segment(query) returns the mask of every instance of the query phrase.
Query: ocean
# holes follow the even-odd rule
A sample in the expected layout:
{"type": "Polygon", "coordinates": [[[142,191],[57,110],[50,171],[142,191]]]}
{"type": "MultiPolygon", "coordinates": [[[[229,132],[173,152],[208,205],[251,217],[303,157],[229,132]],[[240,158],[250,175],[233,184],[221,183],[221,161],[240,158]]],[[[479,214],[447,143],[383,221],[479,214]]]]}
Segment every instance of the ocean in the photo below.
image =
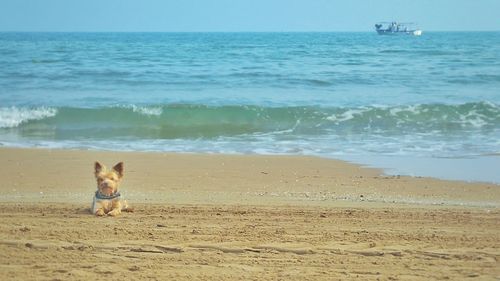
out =
{"type": "Polygon", "coordinates": [[[407,36],[380,36],[373,32],[352,33],[0,33],[0,146],[196,153],[307,155],[335,158],[386,169],[387,173],[500,183],[500,32],[428,32],[419,37],[407,36]]]}

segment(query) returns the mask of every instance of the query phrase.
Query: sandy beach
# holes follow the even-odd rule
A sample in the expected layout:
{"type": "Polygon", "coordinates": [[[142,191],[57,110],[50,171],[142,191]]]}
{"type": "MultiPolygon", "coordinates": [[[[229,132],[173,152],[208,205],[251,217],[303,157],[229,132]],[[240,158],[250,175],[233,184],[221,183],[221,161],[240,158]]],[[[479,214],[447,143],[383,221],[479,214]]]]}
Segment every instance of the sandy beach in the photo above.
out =
{"type": "Polygon", "coordinates": [[[400,176],[386,176],[381,171],[339,161],[312,157],[146,153],[0,148],[0,275],[5,280],[85,280],[101,278],[112,280],[340,280],[421,280],[447,279],[500,280],[500,186],[486,183],[472,183],[400,176]],[[125,175],[121,191],[135,209],[135,213],[125,213],[116,218],[99,218],[90,214],[89,209],[95,187],[92,164],[96,159],[109,166],[119,161],[125,162],[125,175]]]}

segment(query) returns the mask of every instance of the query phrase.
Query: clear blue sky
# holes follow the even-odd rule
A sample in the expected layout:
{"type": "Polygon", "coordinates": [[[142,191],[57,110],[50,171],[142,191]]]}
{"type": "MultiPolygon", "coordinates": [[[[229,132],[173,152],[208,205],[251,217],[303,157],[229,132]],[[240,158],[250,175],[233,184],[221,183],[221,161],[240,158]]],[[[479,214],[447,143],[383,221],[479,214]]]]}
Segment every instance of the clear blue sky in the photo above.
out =
{"type": "Polygon", "coordinates": [[[342,0],[165,0],[0,0],[0,31],[364,31],[370,31],[376,21],[416,21],[424,31],[439,30],[500,30],[500,0],[342,0]]]}

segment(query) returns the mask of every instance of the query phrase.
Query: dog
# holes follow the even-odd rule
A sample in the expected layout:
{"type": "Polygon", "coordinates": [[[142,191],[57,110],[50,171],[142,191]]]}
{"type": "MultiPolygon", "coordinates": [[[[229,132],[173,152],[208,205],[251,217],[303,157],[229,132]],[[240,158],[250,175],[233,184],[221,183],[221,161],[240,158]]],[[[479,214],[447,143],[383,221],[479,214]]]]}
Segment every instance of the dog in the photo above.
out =
{"type": "Polygon", "coordinates": [[[128,206],[127,201],[123,199],[118,189],[120,183],[124,174],[124,166],[123,162],[117,163],[110,171],[102,164],[98,162],[95,162],[94,169],[95,177],[97,181],[97,189],[94,196],[91,211],[97,216],[117,216],[123,211],[133,212],[133,209],[128,206]]]}

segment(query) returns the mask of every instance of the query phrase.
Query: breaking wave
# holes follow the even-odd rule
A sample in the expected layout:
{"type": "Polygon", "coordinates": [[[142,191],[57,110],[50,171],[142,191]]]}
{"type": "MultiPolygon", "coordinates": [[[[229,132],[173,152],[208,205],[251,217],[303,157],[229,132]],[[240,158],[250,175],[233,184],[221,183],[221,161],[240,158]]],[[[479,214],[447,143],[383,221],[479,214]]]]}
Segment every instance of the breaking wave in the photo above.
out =
{"type": "Polygon", "coordinates": [[[15,130],[24,135],[51,135],[55,139],[88,138],[128,137],[142,139],[179,139],[214,138],[224,136],[234,136],[268,134],[303,136],[336,135],[340,136],[353,135],[402,135],[410,133],[445,134],[459,134],[474,131],[485,131],[500,130],[500,105],[492,103],[481,102],[452,105],[440,104],[427,104],[400,106],[327,107],[315,106],[273,107],[249,106],[215,106],[182,104],[172,105],[139,106],[133,105],[96,108],[84,108],[62,107],[56,108],[40,107],[36,108],[8,107],[0,108],[0,127],[4,130],[15,130]]]}
{"type": "Polygon", "coordinates": [[[54,117],[57,113],[57,109],[48,107],[27,108],[9,107],[0,107],[0,128],[11,128],[20,126],[20,125],[29,123],[31,121],[39,120],[51,117],[54,117]]]}

